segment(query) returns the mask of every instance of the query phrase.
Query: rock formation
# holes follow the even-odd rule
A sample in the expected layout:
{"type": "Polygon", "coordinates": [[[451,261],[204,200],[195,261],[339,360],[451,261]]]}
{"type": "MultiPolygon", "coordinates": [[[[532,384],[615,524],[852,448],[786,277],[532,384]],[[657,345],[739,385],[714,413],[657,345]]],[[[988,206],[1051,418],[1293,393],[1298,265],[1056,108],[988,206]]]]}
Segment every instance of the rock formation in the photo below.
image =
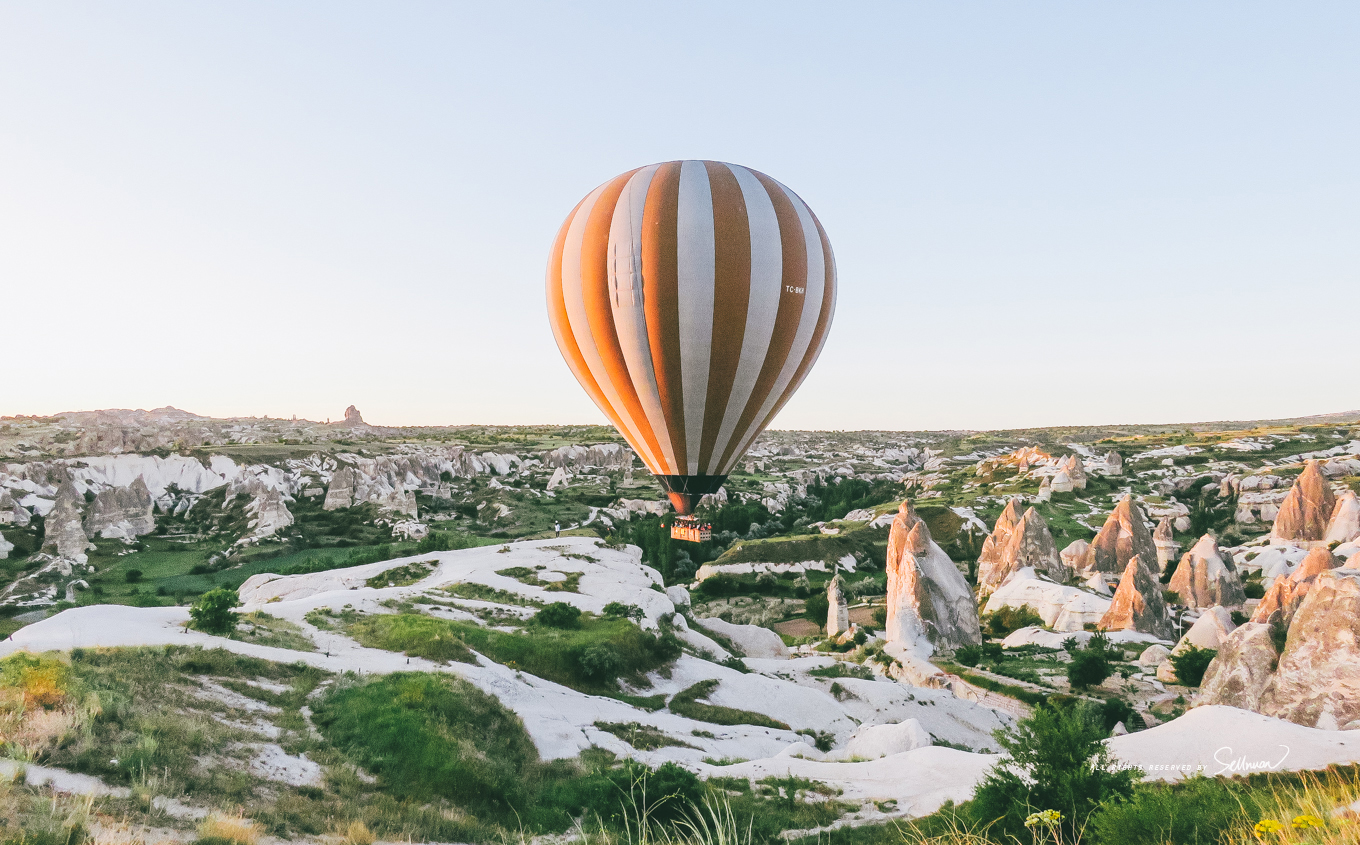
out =
{"type": "Polygon", "coordinates": [[[1010,539],[1012,533],[1019,524],[1021,517],[1022,500],[1016,497],[1009,500],[996,521],[993,530],[984,540],[978,562],[978,578],[979,584],[996,582],[997,586],[1005,577],[997,578],[993,574],[1004,567],[1002,555],[1010,539]]]}
{"type": "Polygon", "coordinates": [[[1324,545],[1329,522],[1336,507],[1336,498],[1329,483],[1321,471],[1319,461],[1309,461],[1304,471],[1295,481],[1281,505],[1275,519],[1271,534],[1272,541],[1286,542],[1309,548],[1324,545]]]}
{"type": "Polygon", "coordinates": [[[55,505],[46,518],[44,548],[54,547],[58,556],[83,562],[84,554],[90,546],[89,539],[83,528],[81,509],[84,503],[84,498],[71,481],[67,480],[58,489],[55,505]]]}
{"type": "Polygon", "coordinates": [[[925,523],[917,516],[909,501],[904,501],[892,523],[887,552],[887,641],[929,653],[935,648],[948,649],[981,642],[980,626],[972,589],[953,562],[931,538],[925,523]]]}
{"type": "Polygon", "coordinates": [[[5,539],[2,533],[0,533],[0,560],[7,559],[11,551],[15,548],[14,544],[5,539]]]}
{"type": "Polygon", "coordinates": [[[1084,540],[1079,539],[1072,542],[1059,553],[1060,559],[1065,566],[1074,571],[1081,570],[1084,566],[1086,557],[1090,548],[1090,543],[1084,540]]]}
{"type": "Polygon", "coordinates": [[[335,472],[328,487],[323,505],[324,510],[332,510],[350,507],[355,504],[355,489],[358,483],[358,474],[352,467],[345,467],[335,472]]]}
{"type": "Polygon", "coordinates": [[[1271,686],[1263,697],[1263,713],[1298,723],[1333,730],[1342,727],[1360,727],[1350,723],[1360,720],[1360,575],[1347,575],[1338,570],[1320,573],[1290,623],[1286,644],[1271,686]]]}
{"type": "Polygon", "coordinates": [[[1107,474],[1115,476],[1122,475],[1123,471],[1123,459],[1121,454],[1115,451],[1109,451],[1105,457],[1105,469],[1107,474]]]}
{"type": "Polygon", "coordinates": [[[371,428],[363,419],[360,412],[354,405],[350,405],[345,409],[343,422],[337,424],[352,428],[371,428]]]}
{"type": "Polygon", "coordinates": [[[97,493],[84,520],[84,530],[89,535],[128,540],[151,533],[155,530],[152,496],[143,478],[139,476],[127,487],[109,487],[97,493]]]}
{"type": "Polygon", "coordinates": [[[1202,608],[1220,606],[1231,608],[1240,607],[1246,600],[1242,585],[1233,564],[1220,553],[1216,538],[1211,534],[1206,534],[1182,557],[1169,583],[1169,589],[1178,594],[1182,604],[1192,608],[1202,608]]]}
{"type": "Polygon", "coordinates": [[[1087,486],[1087,478],[1082,461],[1078,455],[1073,454],[1069,456],[1061,466],[1062,470],[1067,474],[1074,489],[1084,490],[1087,486]]]}
{"type": "Polygon", "coordinates": [[[1275,648],[1271,625],[1266,623],[1249,622],[1237,628],[1221,645],[1217,655],[1210,664],[1201,682],[1196,704],[1220,704],[1261,713],[1261,698],[1277,667],[1279,655],[1275,648]]]}
{"type": "Polygon", "coordinates": [[[1064,470],[1060,469],[1051,479],[1049,485],[1051,493],[1065,493],[1072,492],[1075,486],[1073,481],[1069,474],[1064,470]]]}
{"type": "Polygon", "coordinates": [[[1323,542],[1329,545],[1334,542],[1343,543],[1360,539],[1360,498],[1352,491],[1348,491],[1338,499],[1332,513],[1323,542]]]}
{"type": "Polygon", "coordinates": [[[273,489],[267,489],[261,491],[247,507],[247,512],[253,515],[250,527],[255,538],[261,538],[275,534],[279,530],[293,524],[294,518],[287,506],[284,498],[280,491],[273,489]]]}
{"type": "Polygon", "coordinates": [[[1107,519],[1088,550],[1083,570],[1087,572],[1118,573],[1126,571],[1129,561],[1135,557],[1140,557],[1147,563],[1155,562],[1157,555],[1151,534],[1141,512],[1130,496],[1126,496],[1118,504],[1107,519]]]}
{"type": "Polygon", "coordinates": [[[1098,623],[1110,606],[1110,600],[1093,595],[1078,588],[1064,585],[1042,578],[1032,569],[1021,569],[1009,577],[1000,588],[991,594],[984,608],[984,612],[993,613],[1005,607],[1027,607],[1035,612],[1047,626],[1057,631],[1074,632],[1083,630],[1086,623],[1098,623]]]}
{"type": "MultiPolygon", "coordinates": [[[[992,560],[979,560],[978,575],[979,596],[984,597],[994,591],[1011,575],[1028,566],[1056,581],[1065,581],[1072,574],[1060,558],[1047,524],[1032,506],[1021,517],[1018,524],[1008,531],[1005,544],[992,560]]],[[[1002,526],[999,518],[998,529],[987,539],[991,542],[1002,526]]],[[[984,555],[989,551],[984,542],[984,555]]]]}
{"type": "Polygon", "coordinates": [[[1042,480],[1036,499],[1038,501],[1043,502],[1050,501],[1054,492],[1052,485],[1053,481],[1052,477],[1045,476],[1042,480]]]}
{"type": "Polygon", "coordinates": [[[1284,624],[1280,611],[1274,611],[1268,622],[1253,621],[1238,628],[1223,643],[1205,675],[1196,704],[1226,704],[1313,727],[1335,730],[1360,728],[1360,572],[1337,568],[1318,572],[1287,628],[1283,650],[1277,653],[1272,627],[1284,624]]]}
{"type": "Polygon", "coordinates": [[[1335,568],[1340,562],[1325,548],[1313,548],[1291,575],[1278,575],[1254,611],[1251,621],[1264,622],[1270,618],[1272,613],[1279,612],[1285,625],[1290,624],[1296,611],[1318,576],[1335,568]]]}
{"type": "Polygon", "coordinates": [[[1098,624],[1099,628],[1106,630],[1134,630],[1168,640],[1174,636],[1171,619],[1161,592],[1161,585],[1152,574],[1139,555],[1134,555],[1127,563],[1121,580],[1108,610],[1098,624]]]}
{"type": "Polygon", "coordinates": [[[383,509],[415,518],[419,517],[414,491],[406,489],[400,478],[392,481],[385,477],[371,478],[353,467],[345,467],[335,472],[329,485],[323,505],[323,510],[333,510],[371,502],[383,509]]]}
{"type": "Polygon", "coordinates": [[[1153,534],[1153,541],[1157,554],[1157,572],[1165,572],[1170,561],[1174,560],[1180,548],[1180,544],[1174,540],[1174,533],[1171,519],[1163,517],[1158,524],[1153,534]]]}
{"type": "Polygon", "coordinates": [[[844,590],[844,583],[842,578],[838,573],[828,583],[827,589],[828,607],[828,617],[826,625],[826,632],[829,637],[836,637],[849,630],[848,602],[844,590]]]}

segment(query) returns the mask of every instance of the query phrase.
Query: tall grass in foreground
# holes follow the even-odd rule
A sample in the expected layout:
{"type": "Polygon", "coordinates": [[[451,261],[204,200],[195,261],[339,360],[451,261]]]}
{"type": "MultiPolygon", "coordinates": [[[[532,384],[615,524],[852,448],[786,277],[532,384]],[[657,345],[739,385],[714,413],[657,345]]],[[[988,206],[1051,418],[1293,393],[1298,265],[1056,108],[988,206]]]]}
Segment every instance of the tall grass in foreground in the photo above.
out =
{"type": "MultiPolygon", "coordinates": [[[[668,823],[657,820],[655,811],[664,806],[673,796],[647,799],[645,778],[636,781],[623,802],[624,810],[620,826],[611,830],[597,817],[593,823],[578,822],[573,832],[576,845],[753,845],[753,831],[751,821],[744,826],[739,822],[726,799],[705,798],[699,803],[689,802],[676,820],[668,823]]],[[[529,845],[532,837],[522,829],[515,839],[505,841],[502,845],[529,845]]],[[[674,815],[675,808],[668,808],[674,815]]]]}
{"type": "Polygon", "coordinates": [[[1223,845],[1259,845],[1264,842],[1273,845],[1354,845],[1360,841],[1360,780],[1307,774],[1300,786],[1276,789],[1258,796],[1259,818],[1249,820],[1229,831],[1222,839],[1223,845]]]}

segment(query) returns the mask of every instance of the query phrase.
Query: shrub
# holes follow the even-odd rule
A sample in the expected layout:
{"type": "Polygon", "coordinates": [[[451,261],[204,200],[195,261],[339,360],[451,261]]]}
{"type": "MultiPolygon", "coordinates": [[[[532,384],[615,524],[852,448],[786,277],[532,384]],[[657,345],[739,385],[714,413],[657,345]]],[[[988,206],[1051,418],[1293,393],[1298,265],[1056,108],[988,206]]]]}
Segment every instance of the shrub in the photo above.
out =
{"type": "Polygon", "coordinates": [[[1148,843],[1176,843],[1180,845],[1213,845],[1221,841],[1221,835],[1242,820],[1254,815],[1242,802],[1251,800],[1249,793],[1240,794],[1223,781],[1197,776],[1174,786],[1160,783],[1138,784],[1132,796],[1108,802],[1093,814],[1087,832],[1102,845],[1144,845],[1148,843]]]}
{"type": "Polygon", "coordinates": [[[1017,630],[1026,627],[1043,625],[1043,620],[1032,608],[1023,605],[1018,607],[1005,606],[994,612],[984,616],[982,620],[985,633],[992,638],[1003,638],[1017,630]]]}
{"type": "Polygon", "coordinates": [[[581,623],[581,610],[573,605],[563,602],[554,602],[542,608],[533,618],[536,623],[550,627],[562,629],[572,629],[579,628],[581,623]]]}
{"type": "Polygon", "coordinates": [[[241,815],[230,816],[217,813],[212,813],[200,823],[198,830],[199,842],[210,841],[220,843],[232,843],[232,845],[256,845],[261,835],[261,830],[259,825],[241,815]]]}
{"type": "Polygon", "coordinates": [[[810,595],[806,600],[803,615],[806,619],[825,625],[829,611],[829,601],[826,593],[820,591],[810,595]]]}
{"type": "Polygon", "coordinates": [[[1245,597],[1251,599],[1260,599],[1264,598],[1265,592],[1265,588],[1261,582],[1247,582],[1243,587],[1245,597]]]}
{"type": "Polygon", "coordinates": [[[697,591],[708,597],[714,598],[734,595],[741,592],[742,586],[740,581],[733,576],[724,573],[720,573],[703,580],[698,586],[697,591]]]}
{"type": "Polygon", "coordinates": [[[130,569],[126,571],[124,576],[126,583],[133,584],[140,582],[143,577],[143,572],[138,569],[130,569]]]}
{"type": "Polygon", "coordinates": [[[969,810],[980,824],[993,823],[989,831],[999,842],[1011,837],[1021,842],[1033,841],[1024,820],[1033,809],[1053,809],[1062,813],[1062,842],[1073,842],[1091,814],[1104,802],[1131,795],[1140,772],[1133,769],[1113,771],[1111,754],[1102,741],[1107,733],[1099,708],[1088,701],[1063,709],[1044,703],[1008,731],[997,731],[996,738],[1005,754],[977,787],[969,810]]]}
{"type": "Polygon", "coordinates": [[[640,619],[645,615],[643,610],[639,607],[635,605],[615,601],[607,603],[602,611],[602,615],[608,618],[617,618],[640,619]]]}
{"type": "Polygon", "coordinates": [[[586,648],[582,651],[578,659],[584,677],[594,682],[608,682],[613,680],[621,674],[625,668],[621,657],[617,655],[612,647],[605,643],[597,643],[586,648]]]}
{"type": "Polygon", "coordinates": [[[231,633],[235,628],[240,616],[233,610],[241,604],[236,591],[226,588],[216,588],[202,595],[190,609],[191,627],[206,633],[216,635],[225,635],[231,633]]]}
{"type": "Polygon", "coordinates": [[[1172,653],[1169,658],[1175,670],[1178,681],[1185,686],[1199,686],[1210,663],[1218,652],[1212,649],[1202,649],[1187,643],[1187,649],[1179,653],[1172,653]]]}
{"type": "Polygon", "coordinates": [[[1107,653],[1102,650],[1088,648],[1072,652],[1072,660],[1068,663],[1066,672],[1068,681],[1074,689],[1087,689],[1099,685],[1113,673],[1107,653]]]}

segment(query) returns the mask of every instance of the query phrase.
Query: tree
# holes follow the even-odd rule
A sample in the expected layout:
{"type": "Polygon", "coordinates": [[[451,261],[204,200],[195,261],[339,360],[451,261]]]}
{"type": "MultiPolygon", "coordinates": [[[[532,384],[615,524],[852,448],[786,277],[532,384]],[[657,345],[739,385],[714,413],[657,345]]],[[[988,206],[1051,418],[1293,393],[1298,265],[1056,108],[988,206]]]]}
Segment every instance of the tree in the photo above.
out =
{"type": "Polygon", "coordinates": [[[555,602],[545,606],[536,614],[534,621],[545,626],[564,629],[579,628],[580,624],[581,610],[572,605],[564,602],[555,602]]]}
{"type": "Polygon", "coordinates": [[[1055,810],[1062,814],[1063,842],[1077,841],[1076,833],[1103,801],[1130,796],[1142,773],[1135,769],[1117,769],[1108,749],[1102,741],[1108,733],[1098,704],[1084,701],[1063,708],[1043,703],[1011,730],[998,731],[995,736],[1005,756],[990,770],[975,792],[970,811],[979,825],[991,824],[990,832],[1002,841],[1034,842],[1033,831],[1024,824],[1027,817],[1033,811],[1055,810]]]}
{"type": "Polygon", "coordinates": [[[235,628],[240,616],[233,610],[241,604],[236,591],[226,588],[216,588],[202,595],[190,609],[191,627],[208,634],[223,636],[231,633],[235,628]]]}
{"type": "Polygon", "coordinates": [[[1172,653],[1169,658],[1175,670],[1178,682],[1186,686],[1198,687],[1209,665],[1216,656],[1217,651],[1213,649],[1201,649],[1187,642],[1187,648],[1179,653],[1172,653]]]}
{"type": "Polygon", "coordinates": [[[1084,649],[1068,648],[1072,658],[1067,667],[1067,678],[1073,689],[1086,689],[1099,685],[1113,673],[1108,645],[1109,641],[1101,632],[1091,638],[1084,649]]]}

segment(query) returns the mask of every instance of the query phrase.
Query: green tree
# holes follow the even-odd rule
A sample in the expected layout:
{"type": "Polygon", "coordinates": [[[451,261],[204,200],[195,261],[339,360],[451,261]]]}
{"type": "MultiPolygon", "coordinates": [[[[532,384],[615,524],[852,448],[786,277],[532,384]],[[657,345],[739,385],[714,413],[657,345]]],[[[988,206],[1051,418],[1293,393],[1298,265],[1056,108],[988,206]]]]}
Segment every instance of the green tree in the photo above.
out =
{"type": "Polygon", "coordinates": [[[1137,769],[1118,769],[1102,740],[1108,735],[1099,705],[1084,701],[1063,708],[1043,703],[1013,728],[994,734],[1005,754],[977,787],[969,810],[980,825],[992,824],[991,831],[1000,841],[1034,842],[1033,831],[1025,826],[1026,817],[1034,811],[1055,810],[1062,814],[1063,842],[1077,841],[1076,834],[1102,802],[1130,796],[1141,774],[1137,769]]]}
{"type": "Polygon", "coordinates": [[[534,621],[545,626],[564,629],[571,629],[580,627],[581,610],[572,605],[564,602],[555,602],[545,606],[536,614],[534,621]]]}
{"type": "Polygon", "coordinates": [[[1217,651],[1212,649],[1202,649],[1187,643],[1187,648],[1181,652],[1171,654],[1169,658],[1175,670],[1178,682],[1186,686],[1198,687],[1209,665],[1216,656],[1217,651]]]}
{"type": "Polygon", "coordinates": [[[239,616],[233,609],[242,605],[236,591],[226,588],[216,588],[202,595],[190,609],[191,627],[206,633],[216,635],[228,635],[235,629],[239,616]]]}

